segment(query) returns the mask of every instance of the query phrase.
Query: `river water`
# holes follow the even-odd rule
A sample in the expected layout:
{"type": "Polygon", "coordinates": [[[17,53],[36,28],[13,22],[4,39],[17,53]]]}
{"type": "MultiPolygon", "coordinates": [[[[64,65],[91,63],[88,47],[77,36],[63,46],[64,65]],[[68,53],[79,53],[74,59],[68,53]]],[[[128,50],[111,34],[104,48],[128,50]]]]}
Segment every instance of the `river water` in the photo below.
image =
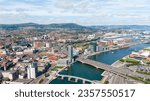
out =
{"type": "MultiPolygon", "coordinates": [[[[67,70],[61,72],[60,74],[71,75],[85,78],[91,80],[101,80],[102,78],[101,74],[103,73],[103,70],[100,70],[92,67],[92,66],[80,63],[81,62],[77,62],[75,63],[67,70]]],[[[150,43],[148,44],[142,44],[135,46],[134,46],[127,48],[117,50],[113,51],[111,51],[103,53],[93,56],[90,57],[90,59],[92,59],[96,61],[97,61],[107,64],[111,65],[113,63],[119,59],[120,59],[125,56],[129,54],[133,51],[141,50],[142,49],[146,47],[150,47],[150,43]]],[[[76,82],[78,83],[67,81],[67,79],[62,80],[60,79],[56,79],[54,80],[49,84],[82,84],[82,82],[76,82]]]]}

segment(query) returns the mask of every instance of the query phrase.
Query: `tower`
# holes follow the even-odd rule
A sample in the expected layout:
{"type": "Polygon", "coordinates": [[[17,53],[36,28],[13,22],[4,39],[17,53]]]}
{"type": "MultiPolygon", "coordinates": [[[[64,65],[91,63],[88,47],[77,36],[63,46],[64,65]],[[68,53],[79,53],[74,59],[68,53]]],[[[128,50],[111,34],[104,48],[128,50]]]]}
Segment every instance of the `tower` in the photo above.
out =
{"type": "Polygon", "coordinates": [[[32,79],[31,78],[35,79],[37,75],[37,71],[38,67],[36,62],[32,63],[28,66],[27,71],[28,79],[32,79]]]}
{"type": "Polygon", "coordinates": [[[72,46],[68,46],[68,59],[69,61],[67,62],[72,63],[73,53],[73,47],[72,46]]]}
{"type": "Polygon", "coordinates": [[[94,42],[92,42],[89,47],[90,48],[90,52],[92,52],[92,53],[97,51],[97,44],[94,42]]]}

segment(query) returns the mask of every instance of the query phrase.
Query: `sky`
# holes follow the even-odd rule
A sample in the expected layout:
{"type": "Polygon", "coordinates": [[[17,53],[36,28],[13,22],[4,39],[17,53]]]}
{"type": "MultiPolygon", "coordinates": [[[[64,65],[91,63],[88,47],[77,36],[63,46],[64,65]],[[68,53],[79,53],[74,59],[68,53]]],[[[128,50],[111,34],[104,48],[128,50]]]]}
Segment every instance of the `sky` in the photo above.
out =
{"type": "Polygon", "coordinates": [[[42,24],[61,23],[75,23],[83,25],[150,25],[150,0],[0,0],[0,24],[10,24],[23,23],[27,23],[29,22],[42,24]]]}

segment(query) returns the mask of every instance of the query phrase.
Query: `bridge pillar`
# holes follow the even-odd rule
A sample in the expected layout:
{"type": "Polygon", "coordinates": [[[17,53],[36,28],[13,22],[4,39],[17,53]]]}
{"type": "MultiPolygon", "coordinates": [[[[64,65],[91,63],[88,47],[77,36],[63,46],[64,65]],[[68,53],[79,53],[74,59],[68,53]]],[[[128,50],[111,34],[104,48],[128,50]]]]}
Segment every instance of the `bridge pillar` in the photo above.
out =
{"type": "Polygon", "coordinates": [[[84,79],[82,83],[85,84],[85,80],[84,79]]]}
{"type": "Polygon", "coordinates": [[[76,77],[75,82],[78,82],[78,79],[76,77]]]}
{"type": "Polygon", "coordinates": [[[71,81],[71,77],[68,77],[68,81],[71,81]]]}
{"type": "Polygon", "coordinates": [[[61,77],[62,81],[64,78],[62,75],[61,77]]]}

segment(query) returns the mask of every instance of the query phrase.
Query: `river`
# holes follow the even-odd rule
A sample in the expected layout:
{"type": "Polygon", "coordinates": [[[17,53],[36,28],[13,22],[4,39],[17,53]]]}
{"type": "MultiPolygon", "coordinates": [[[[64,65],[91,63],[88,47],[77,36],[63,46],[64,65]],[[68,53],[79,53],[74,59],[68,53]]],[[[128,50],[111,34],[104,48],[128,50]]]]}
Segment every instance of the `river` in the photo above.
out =
{"type": "MultiPolygon", "coordinates": [[[[146,44],[142,44],[134,46],[132,46],[128,48],[121,49],[113,51],[111,51],[95,55],[96,56],[91,56],[90,59],[92,59],[96,61],[97,61],[107,64],[111,65],[113,63],[119,59],[120,59],[125,56],[129,54],[133,51],[141,50],[142,49],[146,47],[149,47],[150,45],[150,43],[146,44]]],[[[81,62],[77,62],[75,63],[67,70],[61,72],[60,74],[71,75],[81,77],[92,80],[101,80],[102,78],[101,74],[103,73],[103,70],[99,70],[97,69],[92,67],[92,66],[80,63],[81,62]]],[[[67,81],[67,79],[62,80],[58,79],[53,80],[50,84],[82,84],[82,82],[76,82],[78,83],[67,81]]]]}

